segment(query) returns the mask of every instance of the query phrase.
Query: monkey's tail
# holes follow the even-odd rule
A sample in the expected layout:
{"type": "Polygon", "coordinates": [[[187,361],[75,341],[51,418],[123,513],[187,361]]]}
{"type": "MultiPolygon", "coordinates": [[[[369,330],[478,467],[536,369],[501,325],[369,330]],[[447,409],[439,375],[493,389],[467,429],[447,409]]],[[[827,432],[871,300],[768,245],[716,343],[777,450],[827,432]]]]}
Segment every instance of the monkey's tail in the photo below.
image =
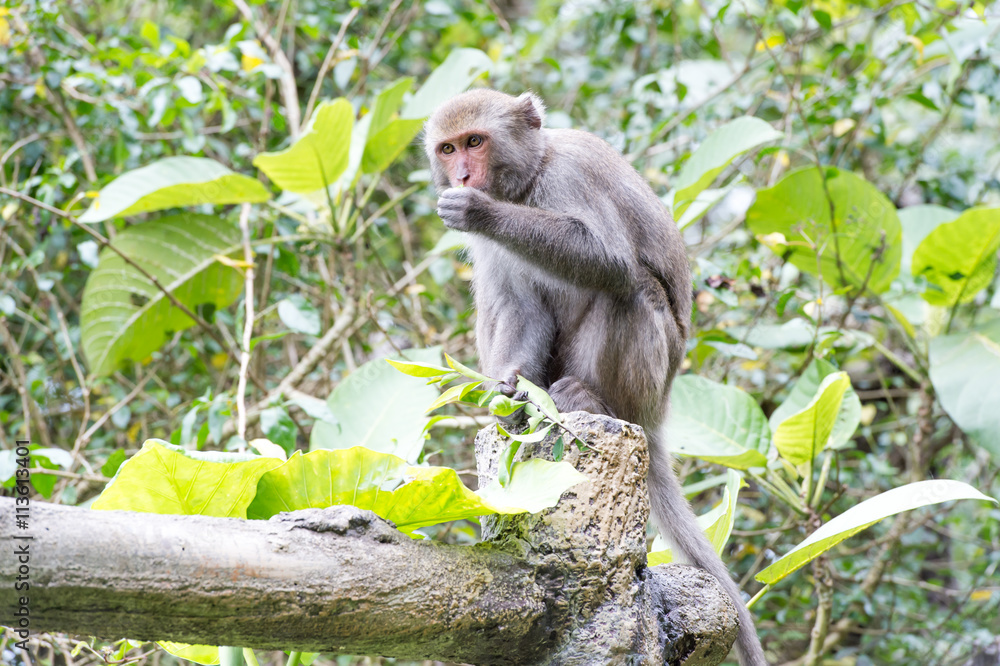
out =
{"type": "Polygon", "coordinates": [[[742,599],[738,587],[697,522],[689,504],[684,497],[677,477],[673,470],[673,462],[662,432],[648,432],[650,463],[648,481],[652,516],[661,534],[670,545],[678,560],[698,566],[717,578],[737,608],[739,623],[737,639],[735,645],[741,666],[767,666],[767,662],[754,626],[753,618],[742,599]]]}

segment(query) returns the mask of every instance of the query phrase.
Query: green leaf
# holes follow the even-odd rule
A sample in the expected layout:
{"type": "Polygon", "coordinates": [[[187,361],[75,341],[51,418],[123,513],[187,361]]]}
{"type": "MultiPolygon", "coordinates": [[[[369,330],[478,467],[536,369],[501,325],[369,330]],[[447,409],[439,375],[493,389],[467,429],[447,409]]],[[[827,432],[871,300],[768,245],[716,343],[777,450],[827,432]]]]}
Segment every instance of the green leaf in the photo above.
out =
{"type": "Polygon", "coordinates": [[[265,202],[271,197],[263,184],[257,180],[234,172],[216,161],[205,158],[181,156],[164,158],[141,168],[124,173],[100,190],[88,209],[78,218],[80,222],[90,223],[152,211],[203,204],[219,205],[248,202],[254,203],[265,202]]]}
{"type": "Polygon", "coordinates": [[[679,455],[691,456],[737,469],[767,466],[770,443],[770,432],[763,412],[751,396],[739,388],[718,383],[693,375],[682,375],[675,380],[671,393],[671,407],[666,436],[672,451],[679,455]]]}
{"type": "Polygon", "coordinates": [[[473,82],[493,67],[493,61],[484,53],[476,49],[462,48],[451,51],[445,61],[432,72],[423,85],[411,98],[400,114],[401,118],[420,119],[428,117],[441,103],[463,91],[473,82]]]}
{"type": "Polygon", "coordinates": [[[559,419],[560,414],[552,398],[542,389],[518,374],[517,390],[526,392],[530,400],[540,407],[547,418],[559,419]]]}
{"type": "Polygon", "coordinates": [[[125,460],[126,456],[124,449],[115,449],[115,451],[110,455],[105,463],[101,468],[101,473],[107,477],[113,477],[121,466],[125,460]]]}
{"type": "MultiPolygon", "coordinates": [[[[345,449],[361,445],[384,453],[392,453],[411,461],[417,460],[423,447],[426,405],[439,396],[437,390],[432,386],[413,381],[400,373],[383,359],[375,359],[363,365],[341,381],[328,398],[327,403],[331,411],[340,421],[336,426],[318,421],[313,428],[310,441],[310,450],[325,449],[345,449]]],[[[406,359],[398,359],[406,363],[431,364],[440,361],[440,348],[405,350],[406,359]]]]}
{"type": "Polygon", "coordinates": [[[386,361],[400,372],[413,377],[437,377],[445,375],[452,374],[451,369],[431,364],[392,359],[386,359],[386,361]]]}
{"type": "Polygon", "coordinates": [[[446,353],[445,352],[444,356],[447,363],[452,369],[471,379],[475,379],[483,382],[490,381],[490,378],[470,368],[459,362],[446,353]]]}
{"type": "Polygon", "coordinates": [[[779,422],[772,418],[773,440],[776,448],[783,457],[794,465],[807,463],[828,446],[847,389],[850,385],[850,379],[845,372],[835,372],[823,378],[811,400],[799,410],[785,417],[779,422]]]}
{"type": "Polygon", "coordinates": [[[476,382],[469,382],[456,385],[449,388],[442,393],[424,410],[429,413],[445,405],[460,401],[471,391],[480,386],[482,382],[474,381],[476,382]]]}
{"type": "Polygon", "coordinates": [[[310,193],[335,183],[348,166],[348,162],[354,116],[353,108],[346,99],[340,98],[331,102],[327,101],[320,104],[316,109],[309,125],[294,144],[284,151],[261,153],[254,159],[253,164],[264,172],[276,186],[289,191],[299,193],[310,193]]]}
{"type": "Polygon", "coordinates": [[[908,277],[911,273],[912,257],[917,248],[930,232],[943,223],[951,221],[958,217],[959,213],[950,209],[936,205],[919,205],[899,209],[898,214],[902,228],[902,237],[903,245],[901,263],[901,275],[908,277]]]}
{"type": "Polygon", "coordinates": [[[930,379],[944,409],[959,427],[980,445],[988,449],[996,460],[1000,461],[1000,364],[1000,319],[995,319],[966,332],[933,338],[930,342],[930,379]]]}
{"type": "MultiPolygon", "coordinates": [[[[787,398],[775,409],[769,420],[771,429],[776,430],[778,425],[794,414],[807,408],[819,391],[822,381],[829,375],[837,373],[838,369],[831,363],[823,359],[815,359],[803,373],[792,388],[787,398]]],[[[833,430],[830,435],[828,447],[838,449],[846,445],[854,434],[860,422],[861,412],[860,400],[852,387],[848,383],[833,430]]]]}
{"type": "Polygon", "coordinates": [[[92,505],[93,510],[121,510],[162,514],[198,515],[245,518],[247,509],[256,494],[258,480],[269,470],[282,464],[281,460],[243,454],[189,451],[169,444],[161,440],[151,439],[146,441],[140,451],[120,467],[116,475],[92,505]]]}
{"type": "Polygon", "coordinates": [[[922,293],[924,300],[933,305],[948,307],[972,301],[978,293],[993,281],[997,264],[997,251],[1000,246],[1000,208],[974,208],[966,211],[953,221],[940,224],[925,237],[913,254],[912,275],[924,277],[933,286],[922,293]]]}
{"type": "Polygon", "coordinates": [[[566,462],[552,462],[535,458],[513,464],[509,483],[502,488],[497,480],[477,492],[483,501],[498,509],[495,513],[506,513],[525,512],[536,513],[556,505],[563,493],[579,483],[585,482],[588,478],[566,462]]]}
{"type": "MultiPolygon", "coordinates": [[[[191,327],[195,322],[173,305],[161,290],[109,248],[101,253],[98,266],[87,279],[81,309],[81,344],[94,376],[110,375],[125,359],[141,361],[162,346],[172,333],[191,327]]],[[[218,262],[215,257],[229,255],[241,250],[239,226],[229,220],[203,215],[185,213],[161,218],[125,229],[112,241],[114,245],[152,275],[183,304],[192,310],[205,305],[223,308],[235,301],[243,287],[243,277],[237,270],[218,262]]]]}
{"type": "Polygon", "coordinates": [[[755,576],[756,581],[767,584],[776,583],[844,540],[889,516],[917,508],[959,499],[975,499],[997,502],[965,483],[952,480],[925,480],[896,488],[866,500],[826,523],[787,554],[755,576]]]}
{"type": "Polygon", "coordinates": [[[756,235],[783,234],[787,242],[781,250],[793,264],[803,271],[813,275],[821,273],[824,280],[837,289],[848,287],[855,291],[860,290],[870,272],[866,288],[875,293],[885,293],[898,273],[901,254],[901,228],[894,205],[873,185],[860,176],[830,167],[825,168],[826,190],[819,169],[808,167],[789,174],[773,187],[758,192],[756,201],[747,214],[747,224],[756,235]],[[834,214],[832,222],[827,190],[832,201],[834,214]]]}
{"type": "Polygon", "coordinates": [[[771,127],[767,122],[755,117],[747,116],[735,119],[712,132],[692,155],[683,166],[677,180],[673,210],[675,218],[680,218],[696,197],[711,184],[720,173],[738,156],[760,145],[780,139],[783,133],[771,127]]]}
{"type": "MultiPolygon", "coordinates": [[[[697,523],[705,533],[717,554],[722,555],[735,523],[735,513],[737,504],[738,492],[743,482],[742,478],[738,472],[729,469],[726,476],[726,484],[723,490],[723,497],[719,504],[704,514],[697,516],[697,523]]],[[[657,535],[648,554],[647,559],[648,566],[654,566],[674,561],[674,555],[662,535],[657,535]]]]}
{"type": "Polygon", "coordinates": [[[219,648],[214,646],[191,645],[166,641],[160,641],[156,643],[163,649],[170,654],[183,659],[208,666],[219,663],[219,648]]]}
{"type": "Polygon", "coordinates": [[[683,230],[698,220],[716,204],[720,202],[728,194],[735,189],[737,182],[722,188],[712,189],[706,189],[699,193],[690,201],[683,205],[683,212],[677,215],[676,219],[676,223],[679,229],[683,230]]]}
{"type": "Polygon", "coordinates": [[[273,469],[261,478],[257,495],[247,512],[250,518],[266,519],[280,512],[347,504],[372,511],[395,524],[404,533],[410,534],[418,528],[443,522],[494,514],[509,514],[537,511],[554,506],[563,492],[586,478],[568,464],[535,460],[514,464],[511,484],[502,490],[496,483],[477,493],[466,488],[453,469],[438,467],[412,467],[399,457],[360,447],[334,451],[314,451],[304,456],[297,453],[280,467],[273,469]]]}
{"type": "Polygon", "coordinates": [[[399,110],[403,97],[410,89],[414,81],[412,77],[405,77],[397,80],[387,86],[377,95],[370,111],[371,117],[369,129],[369,133],[377,133],[389,125],[394,115],[399,110]]]}
{"type": "Polygon", "coordinates": [[[518,410],[527,403],[523,401],[517,401],[501,394],[495,396],[491,401],[489,405],[489,410],[491,414],[499,416],[509,416],[518,410]]]}
{"type": "Polygon", "coordinates": [[[279,318],[291,331],[317,337],[321,331],[320,313],[302,294],[293,294],[278,302],[277,311],[279,318]]]}

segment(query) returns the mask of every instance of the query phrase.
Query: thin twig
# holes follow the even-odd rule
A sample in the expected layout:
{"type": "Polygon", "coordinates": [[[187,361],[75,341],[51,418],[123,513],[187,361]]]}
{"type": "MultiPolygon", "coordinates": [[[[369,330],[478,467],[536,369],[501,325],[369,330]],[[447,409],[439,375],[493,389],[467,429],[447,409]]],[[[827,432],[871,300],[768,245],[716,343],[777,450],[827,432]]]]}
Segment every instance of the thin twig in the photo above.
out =
{"type": "Polygon", "coordinates": [[[246,406],[245,402],[247,378],[251,353],[251,346],[254,318],[254,282],[253,251],[250,244],[249,218],[251,209],[250,203],[244,203],[241,207],[239,222],[242,235],[245,269],[245,318],[241,353],[240,358],[240,367],[236,399],[237,417],[237,433],[242,441],[239,446],[239,452],[243,452],[246,440],[246,406]]]}
{"type": "Polygon", "coordinates": [[[320,94],[323,80],[333,64],[340,46],[351,23],[360,11],[360,7],[355,7],[342,22],[340,28],[323,61],[318,72],[316,81],[309,98],[304,116],[304,122],[308,122],[320,94]]]}

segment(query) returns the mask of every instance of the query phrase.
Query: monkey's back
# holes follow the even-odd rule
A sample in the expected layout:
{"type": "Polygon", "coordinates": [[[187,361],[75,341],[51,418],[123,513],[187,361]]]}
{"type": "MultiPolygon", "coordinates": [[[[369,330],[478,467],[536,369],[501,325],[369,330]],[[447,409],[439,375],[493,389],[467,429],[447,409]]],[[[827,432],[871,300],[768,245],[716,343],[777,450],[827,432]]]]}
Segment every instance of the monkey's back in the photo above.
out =
{"type": "Polygon", "coordinates": [[[524,204],[572,214],[582,198],[588,207],[603,218],[604,241],[636,249],[638,262],[657,277],[666,292],[679,327],[685,339],[688,333],[691,311],[691,274],[682,237],[667,208],[640,174],[623,156],[604,140],[589,132],[571,129],[544,129],[545,157],[535,185],[524,204]],[[619,237],[623,228],[628,238],[619,237]]]}

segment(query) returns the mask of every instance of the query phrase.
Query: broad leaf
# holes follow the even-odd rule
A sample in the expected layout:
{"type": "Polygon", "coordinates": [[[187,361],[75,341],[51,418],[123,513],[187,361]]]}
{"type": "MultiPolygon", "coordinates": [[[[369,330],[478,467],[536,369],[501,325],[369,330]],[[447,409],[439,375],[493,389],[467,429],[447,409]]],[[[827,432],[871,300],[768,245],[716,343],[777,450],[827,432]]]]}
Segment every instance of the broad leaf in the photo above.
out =
{"type": "Polygon", "coordinates": [[[196,157],[180,156],[164,158],[141,168],[124,173],[102,189],[86,211],[79,218],[79,222],[90,223],[152,211],[203,204],[221,205],[246,202],[255,203],[266,201],[270,198],[268,191],[258,180],[234,172],[214,160],[196,157]]]}
{"type": "Polygon", "coordinates": [[[953,221],[940,224],[927,235],[914,252],[911,269],[914,276],[924,277],[931,285],[922,295],[925,300],[933,305],[948,307],[972,301],[978,293],[993,281],[997,264],[997,251],[1000,246],[1000,208],[977,208],[966,211],[953,221]]]}
{"type": "Polygon", "coordinates": [[[413,84],[413,78],[402,78],[390,85],[377,96],[370,113],[372,117],[366,133],[366,142],[361,167],[364,173],[373,173],[385,170],[411,142],[420,131],[423,125],[423,119],[412,119],[392,118],[401,105],[403,96],[413,84]]]}
{"type": "Polygon", "coordinates": [[[826,523],[791,551],[755,576],[757,581],[767,584],[776,583],[844,540],[873,525],[886,517],[917,508],[959,499],[975,499],[997,502],[965,483],[952,480],[926,480],[896,488],[866,500],[826,523]]]}
{"type": "MultiPolygon", "coordinates": [[[[788,396],[771,415],[769,422],[772,430],[792,415],[806,408],[817,394],[824,378],[839,371],[832,363],[822,359],[816,359],[807,368],[792,388],[788,396]]],[[[860,400],[852,387],[848,384],[832,431],[829,438],[828,447],[837,449],[842,448],[850,440],[860,423],[861,411],[860,400]]]]}
{"type": "Polygon", "coordinates": [[[713,131],[692,155],[683,166],[677,180],[673,210],[675,218],[680,218],[696,197],[711,184],[720,173],[738,156],[760,145],[780,139],[783,133],[771,127],[767,122],[755,117],[745,116],[734,120],[713,131]]]}
{"type": "Polygon", "coordinates": [[[847,287],[857,292],[864,285],[874,293],[886,292],[899,271],[902,233],[895,207],[876,187],[860,176],[830,167],[825,168],[826,188],[820,171],[812,166],[789,174],[773,187],[758,192],[756,201],[747,214],[747,224],[754,233],[764,235],[780,233],[787,242],[775,249],[801,270],[814,275],[820,270],[825,281],[836,288],[847,287]]]}
{"type": "Polygon", "coordinates": [[[116,475],[92,505],[93,510],[121,510],[162,514],[204,515],[209,516],[247,518],[247,510],[257,491],[258,480],[268,471],[282,464],[281,460],[242,454],[189,451],[152,438],[146,441],[140,451],[120,467],[116,475]]]}
{"type": "Polygon", "coordinates": [[[991,452],[995,460],[1000,460],[1000,379],[1000,319],[995,319],[966,332],[933,338],[930,342],[930,378],[942,405],[948,414],[962,430],[991,452]]]}
{"type": "Polygon", "coordinates": [[[902,228],[902,236],[903,246],[901,262],[901,276],[909,276],[911,272],[912,259],[915,251],[928,234],[941,224],[951,221],[958,217],[959,213],[945,207],[936,205],[919,205],[899,209],[898,214],[902,228]]]}
{"type": "Polygon", "coordinates": [[[194,645],[165,641],[160,641],[156,643],[164,650],[170,654],[183,659],[208,666],[219,663],[219,648],[214,646],[194,645]]]}
{"type": "Polygon", "coordinates": [[[675,380],[671,393],[671,408],[667,428],[667,437],[671,450],[680,455],[690,456],[738,469],[767,466],[770,443],[770,433],[765,416],[753,398],[739,388],[718,383],[693,375],[683,375],[675,380]]]}
{"type": "Polygon", "coordinates": [[[835,372],[823,378],[811,400],[799,410],[785,417],[779,422],[772,418],[773,441],[781,456],[795,465],[808,463],[830,444],[830,437],[836,424],[845,393],[850,385],[850,379],[845,372],[835,372]]]}
{"type": "Polygon", "coordinates": [[[438,467],[412,467],[399,457],[360,447],[333,451],[314,451],[306,455],[296,454],[280,467],[273,469],[261,478],[256,498],[248,510],[249,518],[266,519],[280,512],[347,504],[372,511],[395,524],[404,533],[410,534],[418,528],[443,522],[493,514],[510,514],[541,510],[555,505],[563,492],[586,478],[567,463],[554,463],[535,459],[514,465],[513,477],[507,488],[489,486],[477,494],[466,488],[453,469],[438,467]]]}
{"type": "MultiPolygon", "coordinates": [[[[310,441],[310,450],[325,449],[344,449],[361,446],[385,453],[392,453],[410,461],[416,461],[423,446],[426,407],[438,397],[438,391],[433,387],[413,381],[398,371],[383,359],[376,359],[366,363],[342,380],[328,398],[327,405],[340,422],[336,426],[318,421],[313,428],[310,441]]],[[[430,364],[440,362],[440,348],[405,350],[405,361],[430,364]]]]}
{"type": "Polygon", "coordinates": [[[253,164],[264,172],[276,186],[289,191],[299,193],[310,193],[335,183],[348,166],[354,112],[350,103],[344,97],[330,102],[324,102],[317,107],[307,128],[293,145],[284,151],[261,153],[254,159],[253,164]]]}
{"type": "Polygon", "coordinates": [[[404,107],[399,116],[408,119],[420,119],[428,117],[441,103],[463,91],[473,82],[493,67],[493,61],[484,53],[476,49],[460,48],[452,51],[441,65],[436,68],[404,107]]]}
{"type": "MultiPolygon", "coordinates": [[[[141,361],[160,348],[172,333],[191,327],[195,322],[171,303],[164,293],[138,271],[110,249],[101,252],[98,266],[88,277],[81,308],[81,335],[83,348],[93,375],[102,376],[112,373],[124,359],[141,361]]],[[[189,213],[163,217],[147,223],[127,228],[112,241],[114,245],[152,275],[182,303],[192,311],[200,306],[227,307],[237,298],[243,287],[243,277],[237,270],[218,262],[216,258],[241,251],[240,231],[236,224],[226,219],[189,213]]]]}

